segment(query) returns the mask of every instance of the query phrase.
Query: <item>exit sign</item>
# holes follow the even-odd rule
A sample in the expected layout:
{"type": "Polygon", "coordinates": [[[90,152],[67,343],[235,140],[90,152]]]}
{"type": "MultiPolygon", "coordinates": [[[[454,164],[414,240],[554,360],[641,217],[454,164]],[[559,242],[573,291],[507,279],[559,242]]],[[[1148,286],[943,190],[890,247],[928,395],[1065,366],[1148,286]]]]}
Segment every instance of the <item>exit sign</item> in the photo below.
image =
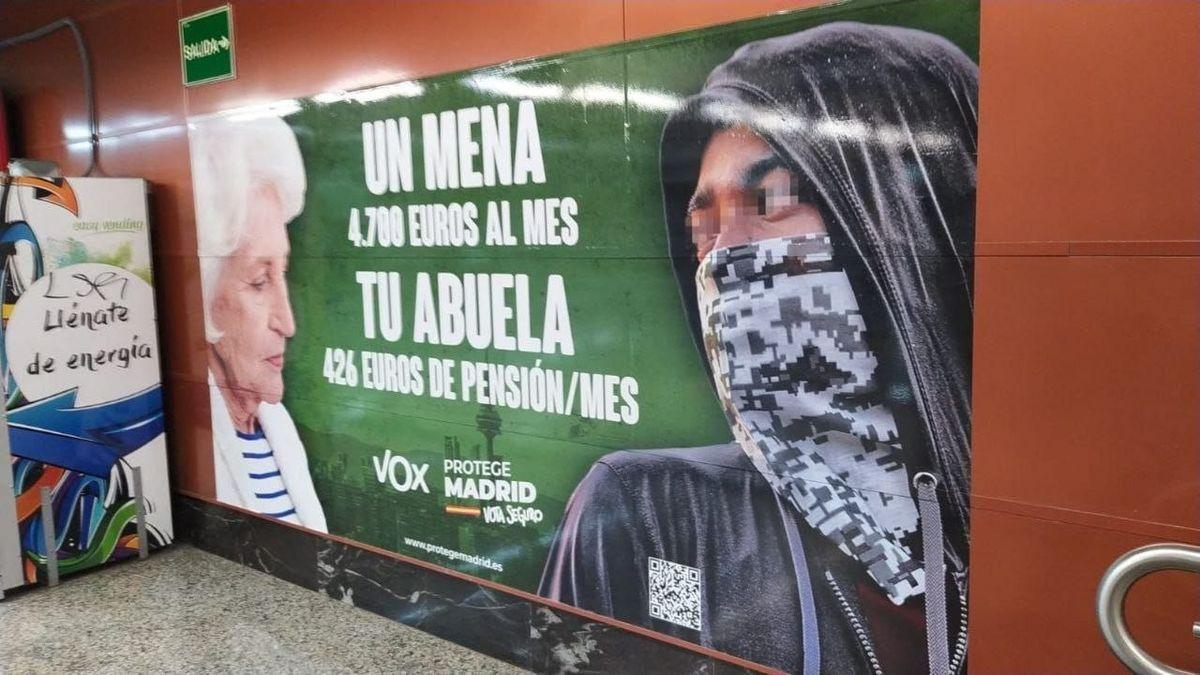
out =
{"type": "Polygon", "coordinates": [[[232,12],[229,4],[181,19],[179,25],[183,82],[186,87],[235,78],[234,49],[232,27],[232,12]]]}

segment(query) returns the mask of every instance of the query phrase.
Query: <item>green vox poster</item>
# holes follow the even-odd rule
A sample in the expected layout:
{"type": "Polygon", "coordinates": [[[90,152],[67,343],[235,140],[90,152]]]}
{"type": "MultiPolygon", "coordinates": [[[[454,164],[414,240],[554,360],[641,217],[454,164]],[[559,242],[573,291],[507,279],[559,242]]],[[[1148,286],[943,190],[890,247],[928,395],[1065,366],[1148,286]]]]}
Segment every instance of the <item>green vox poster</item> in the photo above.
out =
{"type": "Polygon", "coordinates": [[[973,242],[976,173],[978,6],[972,2],[853,2],[610,47],[353,91],[326,92],[189,121],[209,364],[217,499],[314,530],[337,534],[788,671],[961,670],[965,665],[973,242]]]}

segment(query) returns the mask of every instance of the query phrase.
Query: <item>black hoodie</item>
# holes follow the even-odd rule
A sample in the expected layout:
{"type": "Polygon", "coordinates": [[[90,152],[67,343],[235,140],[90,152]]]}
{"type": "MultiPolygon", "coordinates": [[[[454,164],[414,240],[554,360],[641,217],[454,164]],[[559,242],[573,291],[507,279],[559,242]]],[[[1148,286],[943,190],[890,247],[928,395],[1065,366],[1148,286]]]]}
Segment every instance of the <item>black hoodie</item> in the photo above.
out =
{"type": "MultiPolygon", "coordinates": [[[[867,326],[910,471],[930,471],[938,477],[948,571],[950,639],[954,670],[965,663],[965,582],[969,516],[970,373],[978,67],[956,47],[941,37],[916,30],[849,23],[836,23],[745,45],[712,72],[704,88],[668,120],[662,140],[662,182],[670,251],[688,318],[701,345],[694,279],[697,261],[686,227],[687,204],[695,188],[702,151],[715,130],[740,124],[756,131],[794,172],[811,183],[838,258],[848,273],[867,326]]],[[[601,459],[581,483],[569,503],[542,580],[542,594],[786,670],[810,670],[819,644],[821,669],[878,669],[879,663],[856,592],[863,574],[799,517],[782,506],[736,445],[707,448],[614,454],[601,459]],[[651,556],[698,568],[704,576],[702,629],[696,632],[649,616],[646,560],[651,556]]],[[[912,649],[924,652],[924,635],[912,635],[912,649]]]]}

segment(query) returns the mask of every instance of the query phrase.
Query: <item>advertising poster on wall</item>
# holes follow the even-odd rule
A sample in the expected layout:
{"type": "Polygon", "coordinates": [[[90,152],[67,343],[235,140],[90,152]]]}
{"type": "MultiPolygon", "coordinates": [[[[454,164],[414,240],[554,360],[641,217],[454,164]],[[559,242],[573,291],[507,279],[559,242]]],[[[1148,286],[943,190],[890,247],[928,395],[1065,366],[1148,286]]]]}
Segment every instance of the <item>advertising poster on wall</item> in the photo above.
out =
{"type": "MultiPolygon", "coordinates": [[[[809,672],[961,670],[965,663],[972,303],[979,25],[975,2],[853,2],[586,51],[353,91],[335,91],[188,120],[213,419],[216,499],[320,532],[336,534],[780,669],[809,672]]],[[[347,584],[345,598],[373,591],[347,584]]]]}
{"type": "Polygon", "coordinates": [[[64,575],[140,553],[133,472],[140,469],[148,547],[158,548],[173,540],[145,182],[139,179],[99,178],[45,178],[17,176],[0,180],[0,252],[3,256],[0,284],[3,293],[2,360],[8,444],[21,568],[20,580],[5,576],[6,587],[46,580],[48,555],[56,557],[58,574],[64,575]],[[54,548],[48,551],[42,511],[42,489],[50,489],[54,548]]]}

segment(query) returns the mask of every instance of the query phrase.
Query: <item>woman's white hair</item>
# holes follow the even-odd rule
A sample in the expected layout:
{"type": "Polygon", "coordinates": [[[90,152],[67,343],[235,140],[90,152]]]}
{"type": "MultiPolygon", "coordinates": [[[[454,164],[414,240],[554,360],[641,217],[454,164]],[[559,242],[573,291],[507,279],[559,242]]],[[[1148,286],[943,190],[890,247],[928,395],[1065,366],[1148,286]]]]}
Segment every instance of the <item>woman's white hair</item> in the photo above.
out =
{"type": "Polygon", "coordinates": [[[189,138],[206,340],[211,343],[221,339],[222,333],[212,322],[211,304],[225,260],[242,244],[250,200],[259,188],[270,188],[277,194],[286,220],[290,221],[303,210],[307,178],[294,132],[280,117],[268,117],[237,121],[221,118],[213,118],[189,122],[189,138]]]}

